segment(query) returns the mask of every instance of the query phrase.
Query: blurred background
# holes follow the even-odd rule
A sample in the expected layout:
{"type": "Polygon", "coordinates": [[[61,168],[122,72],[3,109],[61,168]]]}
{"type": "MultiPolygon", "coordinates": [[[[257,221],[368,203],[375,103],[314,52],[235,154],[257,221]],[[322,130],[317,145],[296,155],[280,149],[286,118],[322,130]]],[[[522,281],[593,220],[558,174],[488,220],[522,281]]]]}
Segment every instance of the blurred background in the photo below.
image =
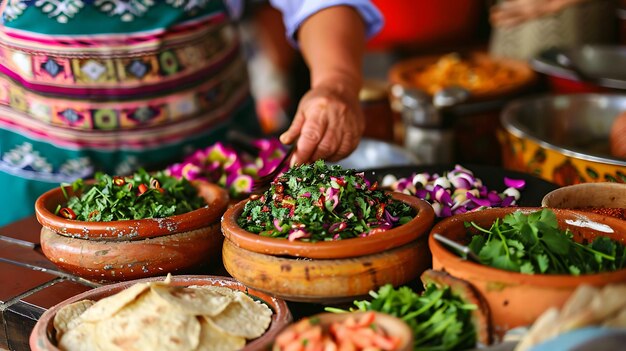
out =
{"type": "MultiPolygon", "coordinates": [[[[626,109],[621,93],[626,89],[626,50],[622,46],[626,41],[626,1],[608,0],[438,0],[373,0],[385,17],[385,28],[369,41],[363,67],[366,80],[361,93],[361,100],[367,122],[364,140],[397,152],[387,157],[405,157],[408,162],[420,164],[447,163],[466,163],[497,166],[530,173],[561,185],[585,181],[623,181],[621,168],[626,166],[626,156],[610,146],[611,129],[617,130],[617,116],[626,109]],[[523,106],[509,109],[519,99],[523,106]]],[[[285,129],[309,83],[306,68],[298,52],[286,41],[280,13],[264,1],[251,1],[242,20],[242,29],[257,112],[265,132],[272,136],[285,129]]],[[[386,155],[378,155],[372,162],[378,162],[386,155]]]]}

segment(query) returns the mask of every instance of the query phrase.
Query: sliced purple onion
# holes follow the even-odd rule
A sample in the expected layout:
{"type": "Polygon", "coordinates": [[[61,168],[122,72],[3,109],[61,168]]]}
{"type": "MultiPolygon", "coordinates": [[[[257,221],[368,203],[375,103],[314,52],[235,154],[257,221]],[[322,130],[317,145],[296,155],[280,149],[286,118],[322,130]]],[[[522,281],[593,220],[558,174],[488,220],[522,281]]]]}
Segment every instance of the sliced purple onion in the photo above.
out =
{"type": "Polygon", "coordinates": [[[280,219],[276,218],[273,220],[273,224],[276,230],[280,232],[282,232],[283,228],[282,228],[280,219]]]}
{"type": "Polygon", "coordinates": [[[298,239],[306,238],[310,237],[310,233],[306,233],[308,232],[299,229],[292,232],[288,235],[288,240],[290,241],[294,241],[298,239]]]}

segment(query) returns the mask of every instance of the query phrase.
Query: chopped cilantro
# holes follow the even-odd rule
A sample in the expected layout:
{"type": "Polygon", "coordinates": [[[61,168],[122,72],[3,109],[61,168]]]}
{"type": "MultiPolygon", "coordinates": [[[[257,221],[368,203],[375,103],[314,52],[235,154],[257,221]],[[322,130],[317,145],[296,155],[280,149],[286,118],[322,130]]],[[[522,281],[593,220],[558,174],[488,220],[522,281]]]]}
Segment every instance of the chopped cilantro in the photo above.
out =
{"type": "Polygon", "coordinates": [[[546,209],[528,214],[517,211],[509,214],[501,220],[497,219],[489,229],[482,228],[474,223],[466,223],[466,227],[473,227],[479,234],[474,234],[469,245],[470,249],[478,255],[482,263],[496,268],[528,274],[569,274],[573,275],[588,274],[618,270],[626,266],[626,251],[624,245],[610,238],[601,236],[593,240],[590,244],[586,245],[574,241],[571,231],[559,228],[556,216],[553,211],[546,209]]]}
{"type": "Polygon", "coordinates": [[[139,170],[133,175],[126,177],[115,177],[99,172],[95,174],[95,183],[87,185],[83,179],[77,179],[71,184],[75,195],[70,198],[64,191],[68,207],[76,214],[75,220],[100,222],[132,219],[161,218],[184,213],[206,206],[205,200],[198,196],[197,189],[186,179],[179,179],[166,175],[162,172],[151,175],[144,170],[139,170]]]}

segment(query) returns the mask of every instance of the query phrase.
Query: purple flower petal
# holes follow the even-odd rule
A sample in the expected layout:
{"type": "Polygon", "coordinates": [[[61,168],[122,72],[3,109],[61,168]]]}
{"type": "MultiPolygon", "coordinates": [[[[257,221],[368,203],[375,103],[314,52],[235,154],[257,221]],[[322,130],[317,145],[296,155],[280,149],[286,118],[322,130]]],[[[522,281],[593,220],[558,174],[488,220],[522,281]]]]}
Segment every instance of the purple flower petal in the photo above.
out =
{"type": "Polygon", "coordinates": [[[521,179],[513,179],[506,177],[504,177],[504,184],[508,187],[512,187],[516,189],[522,189],[524,188],[526,184],[525,180],[521,179]]]}

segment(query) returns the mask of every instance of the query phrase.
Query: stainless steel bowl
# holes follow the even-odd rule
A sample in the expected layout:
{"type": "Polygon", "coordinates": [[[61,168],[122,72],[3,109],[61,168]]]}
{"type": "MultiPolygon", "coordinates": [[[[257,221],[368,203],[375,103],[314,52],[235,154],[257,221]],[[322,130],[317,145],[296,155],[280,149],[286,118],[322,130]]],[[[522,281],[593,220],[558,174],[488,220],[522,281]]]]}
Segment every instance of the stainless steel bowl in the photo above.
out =
{"type": "Polygon", "coordinates": [[[348,157],[336,163],[345,168],[357,169],[360,170],[383,167],[416,165],[420,163],[416,156],[407,150],[394,144],[374,139],[363,138],[360,142],[356,150],[348,157]]]}
{"type": "Polygon", "coordinates": [[[503,163],[506,168],[531,173],[560,185],[567,185],[585,182],[607,181],[626,182],[626,160],[610,156],[608,136],[614,120],[622,112],[626,111],[626,95],[580,94],[582,95],[564,95],[544,96],[514,101],[505,108],[501,116],[502,127],[506,130],[500,137],[503,148],[503,163]]]}

